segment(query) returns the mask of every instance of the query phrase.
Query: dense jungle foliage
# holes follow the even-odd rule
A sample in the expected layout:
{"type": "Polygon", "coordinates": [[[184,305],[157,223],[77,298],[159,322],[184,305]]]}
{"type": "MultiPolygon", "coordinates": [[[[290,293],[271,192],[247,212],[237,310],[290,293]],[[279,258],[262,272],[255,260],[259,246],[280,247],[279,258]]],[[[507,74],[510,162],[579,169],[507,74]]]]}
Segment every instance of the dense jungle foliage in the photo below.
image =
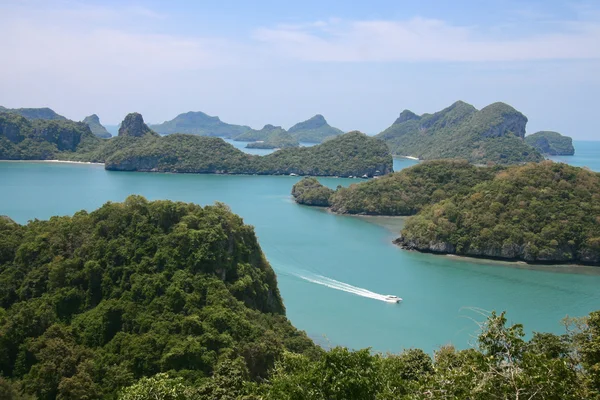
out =
{"type": "Polygon", "coordinates": [[[572,138],[568,136],[564,136],[557,132],[547,131],[541,131],[525,137],[525,142],[543,154],[550,155],[574,155],[575,151],[572,142],[572,138]]]}
{"type": "Polygon", "coordinates": [[[485,180],[491,179],[499,168],[483,168],[474,166],[465,161],[440,160],[423,162],[412,167],[370,181],[353,184],[346,188],[339,187],[329,201],[332,210],[339,213],[375,215],[413,215],[426,206],[457,194],[469,192],[471,187],[485,180]]]}
{"type": "Polygon", "coordinates": [[[422,210],[418,215],[408,220],[399,243],[406,247],[421,250],[475,256],[494,257],[539,262],[576,262],[600,265],[600,174],[564,164],[548,161],[541,163],[512,167],[498,173],[491,179],[474,186],[465,194],[457,194],[422,210]]]}
{"type": "Polygon", "coordinates": [[[329,207],[330,203],[329,199],[334,192],[334,190],[324,186],[315,178],[311,177],[305,177],[294,185],[292,189],[292,195],[297,203],[313,206],[329,207]]]}
{"type": "Polygon", "coordinates": [[[47,221],[34,220],[23,227],[0,217],[0,377],[0,398],[6,399],[7,385],[37,399],[80,399],[115,398],[121,388],[134,384],[138,379],[164,372],[199,386],[204,386],[208,378],[237,368],[249,382],[264,379],[285,351],[316,356],[320,350],[287,320],[274,273],[263,255],[253,230],[222,204],[204,207],[168,201],[149,202],[138,196],[131,196],[123,203],[108,203],[92,213],[81,211],[70,217],[54,217],[47,221]]]}
{"type": "Polygon", "coordinates": [[[394,155],[413,156],[425,160],[449,158],[465,159],[476,164],[511,164],[543,160],[541,154],[523,141],[527,117],[505,103],[494,103],[478,111],[472,105],[459,101],[449,107],[433,114],[424,114],[419,116],[407,110],[404,111],[391,127],[376,136],[387,142],[394,155]]]}
{"type": "Polygon", "coordinates": [[[131,196],[123,203],[108,203],[92,213],[81,211],[70,217],[54,217],[47,221],[33,220],[23,227],[6,218],[0,218],[0,398],[8,400],[40,399],[203,400],[216,399],[275,400],[500,399],[591,399],[600,397],[600,312],[593,312],[586,318],[566,320],[566,334],[535,333],[525,341],[523,325],[508,325],[505,313],[484,315],[474,347],[460,351],[451,346],[440,347],[432,356],[416,348],[397,354],[381,354],[338,347],[325,351],[316,347],[304,334],[294,329],[285,317],[274,274],[261,251],[252,228],[221,204],[206,207],[168,201],[149,202],[138,196],[131,196]]]}
{"type": "Polygon", "coordinates": [[[0,106],[0,112],[4,112],[16,114],[24,117],[30,120],[42,119],[51,120],[67,120],[67,118],[63,116],[58,114],[53,110],[49,108],[24,108],[10,109],[0,106]]]}
{"type": "Polygon", "coordinates": [[[106,168],[113,170],[148,171],[218,173],[251,174],[288,174],[328,176],[337,176],[364,175],[373,176],[390,172],[392,168],[392,158],[385,144],[381,141],[367,136],[359,132],[352,132],[313,147],[291,148],[282,149],[266,156],[255,156],[244,153],[218,138],[176,134],[158,138],[146,137],[107,157],[106,168]]]}

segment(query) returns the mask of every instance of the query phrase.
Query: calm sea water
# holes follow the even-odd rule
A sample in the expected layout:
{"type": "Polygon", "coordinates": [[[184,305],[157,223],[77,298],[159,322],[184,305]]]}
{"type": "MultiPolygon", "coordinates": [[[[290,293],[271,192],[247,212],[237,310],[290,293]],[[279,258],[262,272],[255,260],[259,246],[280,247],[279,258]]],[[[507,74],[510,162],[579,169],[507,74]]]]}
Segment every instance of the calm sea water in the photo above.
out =
{"type": "MultiPolygon", "coordinates": [[[[560,320],[567,315],[580,316],[600,308],[600,269],[578,267],[528,268],[524,265],[466,260],[457,257],[435,256],[404,251],[391,244],[401,219],[365,218],[334,215],[319,209],[296,205],[290,198],[290,188],[299,178],[284,176],[236,176],[136,173],[105,171],[102,166],[65,164],[0,162],[0,212],[22,223],[34,218],[46,219],[53,215],[69,215],[80,209],[94,210],[108,200],[121,201],[131,194],[141,194],[150,199],[168,199],[208,204],[218,201],[225,202],[248,223],[254,225],[263,250],[277,273],[280,288],[291,322],[320,342],[357,348],[369,347],[379,351],[399,351],[404,348],[417,347],[430,351],[441,345],[452,343],[462,348],[467,346],[477,328],[470,318],[481,319],[470,307],[477,307],[489,310],[507,310],[510,321],[524,323],[527,330],[561,332],[560,320]],[[381,302],[379,295],[394,294],[405,299],[400,305],[381,302]]],[[[322,179],[328,186],[347,185],[358,180],[322,179]]],[[[411,165],[410,160],[398,159],[397,166],[411,165]]]]}
{"type": "Polygon", "coordinates": [[[571,156],[554,156],[549,158],[554,161],[561,162],[580,167],[587,167],[595,171],[600,172],[600,141],[575,141],[573,142],[575,149],[575,155],[571,156]]]}

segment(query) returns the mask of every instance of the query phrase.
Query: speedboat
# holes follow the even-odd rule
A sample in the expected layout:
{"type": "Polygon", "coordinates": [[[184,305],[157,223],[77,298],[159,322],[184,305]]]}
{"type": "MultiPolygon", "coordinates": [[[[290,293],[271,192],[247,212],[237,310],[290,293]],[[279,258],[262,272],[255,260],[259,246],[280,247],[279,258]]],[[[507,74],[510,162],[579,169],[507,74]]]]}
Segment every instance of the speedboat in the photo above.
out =
{"type": "Polygon", "coordinates": [[[401,299],[403,298],[398,297],[394,295],[385,295],[384,300],[384,301],[392,303],[398,303],[403,300],[401,299]]]}

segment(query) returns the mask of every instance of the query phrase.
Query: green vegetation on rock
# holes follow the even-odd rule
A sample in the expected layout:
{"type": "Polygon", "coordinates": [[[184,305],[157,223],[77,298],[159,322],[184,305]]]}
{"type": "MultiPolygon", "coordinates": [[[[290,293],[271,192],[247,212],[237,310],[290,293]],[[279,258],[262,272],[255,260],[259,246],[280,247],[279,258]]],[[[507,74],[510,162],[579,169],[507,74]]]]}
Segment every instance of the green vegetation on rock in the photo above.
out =
{"type": "Polygon", "coordinates": [[[273,125],[267,124],[262,129],[258,130],[251,129],[240,135],[235,137],[234,140],[239,141],[255,142],[256,141],[266,141],[269,137],[287,133],[282,127],[273,125]]]}
{"type": "Polygon", "coordinates": [[[129,113],[121,124],[118,137],[105,140],[98,139],[86,124],[68,120],[62,121],[40,120],[30,121],[16,114],[0,113],[0,159],[58,159],[105,163],[105,168],[112,170],[239,174],[266,174],[273,175],[290,174],[324,176],[375,176],[390,172],[392,168],[392,158],[385,143],[358,132],[345,134],[318,146],[303,148],[286,148],[266,156],[253,156],[240,151],[220,138],[183,134],[175,134],[162,137],[148,127],[139,113],[129,113]]]}
{"type": "Polygon", "coordinates": [[[413,215],[426,206],[457,194],[468,193],[472,186],[494,177],[495,168],[486,168],[474,166],[465,161],[440,160],[423,162],[412,167],[370,181],[353,184],[346,188],[339,187],[330,199],[330,206],[333,211],[339,213],[375,215],[413,215]]]}
{"type": "Polygon", "coordinates": [[[547,131],[540,131],[525,137],[525,142],[543,154],[550,155],[575,155],[575,150],[572,143],[572,137],[564,136],[557,132],[547,131]]]}
{"type": "Polygon", "coordinates": [[[58,114],[50,108],[27,108],[9,109],[4,107],[0,107],[0,112],[4,112],[16,114],[20,115],[30,120],[44,119],[45,120],[68,120],[63,116],[58,114]]]}
{"type": "Polygon", "coordinates": [[[204,136],[214,136],[230,138],[234,138],[251,129],[250,127],[230,124],[222,122],[217,116],[210,116],[202,112],[187,112],[177,116],[172,120],[149,126],[155,131],[162,135],[177,133],[182,133],[199,135],[204,136]]]}
{"type": "Polygon", "coordinates": [[[260,141],[248,143],[245,148],[275,149],[285,148],[292,147],[298,147],[299,145],[298,141],[294,137],[284,130],[280,129],[273,129],[266,137],[265,139],[260,141]]]}
{"type": "Polygon", "coordinates": [[[298,142],[317,143],[321,143],[325,141],[325,139],[337,136],[343,133],[341,130],[330,126],[322,115],[318,114],[313,117],[305,121],[298,123],[291,127],[288,131],[298,142]]]}
{"type": "Polygon", "coordinates": [[[89,151],[99,145],[100,139],[94,136],[89,127],[85,123],[57,119],[53,120],[39,119],[29,120],[17,114],[0,112],[0,159],[17,160],[41,160],[68,157],[78,152],[89,151]]]}
{"type": "Polygon", "coordinates": [[[17,388],[37,399],[114,399],[121,389],[163,371],[209,390],[204,384],[225,374],[224,379],[233,379],[235,370],[248,382],[264,380],[284,352],[319,354],[315,345],[286,319],[274,272],[264,257],[253,230],[222,204],[204,207],[168,201],[149,202],[138,196],[131,196],[123,203],[108,203],[92,213],[81,211],[70,217],[54,217],[47,221],[34,220],[23,226],[0,219],[0,377],[0,396],[17,388]]]}
{"type": "Polygon", "coordinates": [[[100,122],[99,118],[96,114],[92,114],[92,115],[85,117],[82,122],[88,125],[93,134],[100,138],[107,139],[113,137],[100,122]]]}
{"type": "Polygon", "coordinates": [[[455,254],[480,257],[524,260],[529,262],[578,263],[600,265],[600,175],[584,169],[547,161],[542,163],[513,167],[500,172],[491,179],[474,186],[466,193],[457,194],[424,209],[417,215],[408,220],[397,243],[405,248],[430,252],[455,254]]]}
{"type": "Polygon", "coordinates": [[[387,142],[394,155],[412,156],[424,160],[448,158],[464,159],[476,164],[510,164],[544,160],[541,154],[523,141],[527,118],[509,105],[502,103],[494,103],[479,111],[469,104],[459,101],[449,107],[433,114],[424,114],[419,116],[407,110],[403,112],[393,125],[376,136],[387,142]]]}
{"type": "Polygon", "coordinates": [[[112,170],[180,172],[195,173],[249,174],[336,176],[362,175],[373,176],[390,172],[392,167],[392,159],[386,146],[383,142],[358,132],[354,132],[340,136],[335,139],[317,146],[302,148],[286,148],[265,156],[255,156],[244,153],[219,138],[213,138],[179,134],[162,137],[146,136],[130,143],[126,147],[106,157],[105,168],[112,170]]]}
{"type": "Polygon", "coordinates": [[[297,203],[306,205],[315,206],[328,207],[330,204],[330,197],[335,192],[331,189],[322,185],[315,177],[305,177],[294,185],[292,189],[292,195],[297,203]]]}

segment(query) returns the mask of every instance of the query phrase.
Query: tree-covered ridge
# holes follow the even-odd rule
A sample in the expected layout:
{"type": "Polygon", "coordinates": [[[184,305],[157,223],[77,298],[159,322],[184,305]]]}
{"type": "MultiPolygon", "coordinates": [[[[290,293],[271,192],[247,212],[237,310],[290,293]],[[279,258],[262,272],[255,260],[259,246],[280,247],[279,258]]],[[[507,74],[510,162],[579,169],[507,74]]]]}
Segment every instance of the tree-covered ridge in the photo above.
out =
{"type": "Polygon", "coordinates": [[[99,145],[99,139],[95,137],[87,125],[83,123],[60,119],[50,120],[41,119],[29,120],[17,114],[0,112],[0,159],[17,160],[36,160],[55,159],[74,154],[78,152],[88,151],[99,145]]]}
{"type": "MultiPolygon", "coordinates": [[[[301,148],[286,148],[265,156],[255,156],[244,153],[219,138],[215,138],[178,134],[161,137],[148,136],[129,142],[127,146],[107,155],[105,167],[111,170],[201,173],[255,174],[281,175],[350,176],[362,175],[373,176],[384,174],[392,170],[392,158],[385,144],[381,141],[358,132],[351,132],[317,146],[301,148]]],[[[104,146],[111,146],[112,139],[104,146]]]]}
{"type": "Polygon", "coordinates": [[[248,382],[243,370],[237,362],[223,363],[210,380],[200,386],[187,382],[182,378],[162,373],[148,378],[143,378],[121,392],[120,400],[158,399],[173,400],[236,399],[241,400],[375,400],[456,399],[489,400],[524,399],[535,400],[568,400],[595,399],[600,393],[600,356],[597,347],[600,342],[600,312],[594,312],[585,318],[565,320],[567,334],[560,335],[534,332],[530,340],[525,340],[524,327],[520,324],[508,324],[506,313],[491,312],[481,324],[474,347],[460,351],[450,345],[439,348],[432,357],[419,349],[408,349],[399,354],[373,354],[367,349],[353,351],[339,347],[322,353],[316,358],[287,352],[277,361],[269,379],[259,383],[248,382]]]}
{"type": "Polygon", "coordinates": [[[280,129],[274,129],[266,136],[264,140],[254,142],[246,144],[246,148],[276,149],[286,148],[291,147],[298,147],[299,143],[292,135],[284,130],[280,129]]]}
{"type": "Polygon", "coordinates": [[[242,134],[235,137],[234,140],[239,141],[246,141],[250,142],[261,141],[266,141],[269,137],[287,133],[281,126],[275,126],[270,124],[266,124],[263,128],[259,130],[251,129],[242,134]]]}
{"type": "Polygon", "coordinates": [[[505,103],[494,103],[478,111],[472,105],[459,101],[437,113],[419,116],[407,110],[403,112],[393,125],[376,136],[387,142],[393,154],[417,157],[424,160],[448,158],[461,158],[477,164],[510,164],[534,161],[541,161],[544,157],[523,141],[527,117],[505,103]]]}
{"type": "Polygon", "coordinates": [[[92,114],[92,115],[85,117],[82,122],[88,125],[93,134],[100,138],[107,139],[113,137],[100,122],[99,118],[96,114],[92,114]]]}
{"type": "Polygon", "coordinates": [[[51,109],[46,107],[42,108],[23,108],[11,109],[0,106],[0,112],[4,112],[16,114],[31,120],[43,119],[48,120],[67,120],[67,118],[63,116],[58,114],[51,109]]]}
{"type": "Polygon", "coordinates": [[[322,185],[315,177],[305,177],[294,185],[292,188],[292,196],[297,203],[307,205],[313,206],[330,207],[330,197],[335,192],[331,189],[322,185]]]}
{"type": "Polygon", "coordinates": [[[424,207],[454,195],[467,193],[475,185],[493,177],[497,168],[477,167],[463,160],[439,160],[423,162],[409,168],[383,176],[377,179],[350,185],[348,188],[339,187],[329,200],[332,211],[339,213],[376,215],[412,215],[418,212],[424,207]]]}
{"type": "Polygon", "coordinates": [[[550,155],[575,155],[575,150],[572,143],[572,138],[568,136],[564,136],[557,132],[549,131],[540,131],[525,137],[525,142],[543,154],[550,155]]]}
{"type": "Polygon", "coordinates": [[[584,169],[548,161],[541,163],[509,168],[500,172],[492,179],[475,186],[466,194],[459,194],[426,208],[408,221],[397,243],[404,247],[417,250],[473,256],[523,260],[531,262],[573,262],[600,265],[600,175],[584,169]]]}
{"type": "Polygon", "coordinates": [[[337,136],[344,132],[341,130],[330,126],[322,115],[318,114],[305,121],[300,122],[291,127],[288,131],[298,142],[317,143],[322,143],[325,139],[337,136]]]}
{"type": "MultiPolygon", "coordinates": [[[[316,353],[317,349],[305,335],[293,328],[286,318],[274,273],[263,255],[253,230],[222,204],[204,207],[168,201],[149,202],[138,196],[131,196],[123,203],[108,203],[92,213],[81,211],[70,217],[54,217],[47,221],[34,220],[23,227],[0,218],[0,375],[11,381],[14,387],[39,399],[113,399],[121,388],[132,384],[140,378],[165,371],[200,386],[233,365],[250,382],[264,378],[284,351],[316,353]]],[[[7,392],[6,381],[0,378],[0,398],[7,392]]]]}
{"type": "Polygon", "coordinates": [[[250,127],[225,123],[220,120],[217,116],[210,116],[202,112],[188,112],[180,114],[170,121],[166,121],[161,124],[150,125],[151,129],[163,135],[175,133],[182,133],[199,135],[204,136],[214,136],[230,138],[234,138],[251,129],[250,127]]]}

